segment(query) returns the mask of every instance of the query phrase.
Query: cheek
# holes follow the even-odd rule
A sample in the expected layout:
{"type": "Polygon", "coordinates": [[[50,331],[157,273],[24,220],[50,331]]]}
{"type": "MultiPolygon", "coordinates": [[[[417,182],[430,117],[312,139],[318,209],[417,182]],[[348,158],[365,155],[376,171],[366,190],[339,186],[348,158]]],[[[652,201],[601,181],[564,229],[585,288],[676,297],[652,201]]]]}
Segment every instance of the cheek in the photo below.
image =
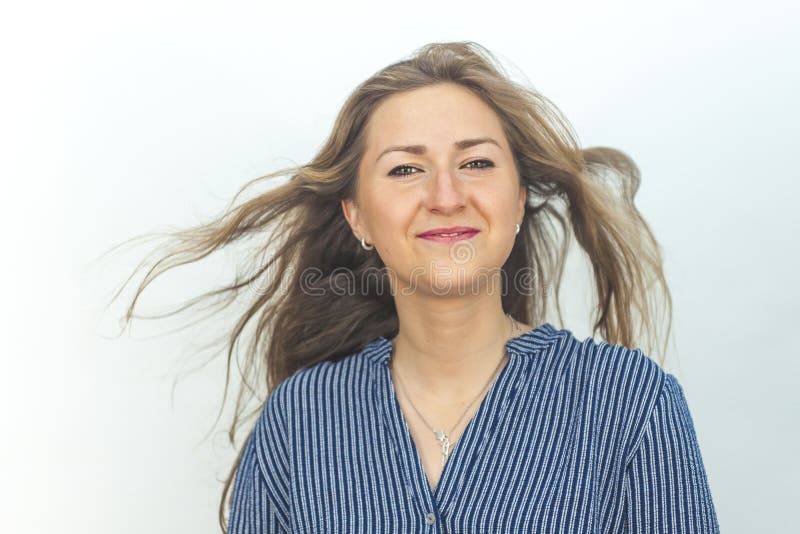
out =
{"type": "Polygon", "coordinates": [[[408,217],[401,213],[388,208],[380,213],[376,228],[376,240],[380,240],[384,246],[384,250],[388,253],[394,253],[403,256],[403,252],[413,245],[411,228],[408,217]]]}
{"type": "Polygon", "coordinates": [[[509,187],[510,188],[495,189],[485,192],[485,196],[486,202],[483,202],[492,215],[492,219],[498,222],[502,222],[515,221],[518,208],[518,191],[509,187]]]}
{"type": "Polygon", "coordinates": [[[377,209],[371,212],[371,218],[373,221],[373,231],[377,237],[382,236],[388,241],[396,241],[404,236],[410,235],[413,228],[414,212],[412,203],[407,202],[402,198],[397,195],[392,195],[383,198],[388,199],[376,205],[377,209]]]}

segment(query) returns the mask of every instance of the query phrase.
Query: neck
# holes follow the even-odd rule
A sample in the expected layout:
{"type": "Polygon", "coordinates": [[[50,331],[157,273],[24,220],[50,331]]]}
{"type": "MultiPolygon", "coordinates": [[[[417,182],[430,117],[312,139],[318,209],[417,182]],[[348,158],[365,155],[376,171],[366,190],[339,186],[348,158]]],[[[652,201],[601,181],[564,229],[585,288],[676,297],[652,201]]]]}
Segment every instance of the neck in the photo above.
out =
{"type": "Polygon", "coordinates": [[[389,363],[393,372],[399,374],[410,395],[435,402],[439,405],[458,404],[468,398],[472,398],[482,386],[507,363],[508,357],[505,353],[505,345],[508,340],[521,334],[523,329],[504,313],[499,301],[493,306],[486,306],[485,302],[450,310],[435,309],[398,305],[399,333],[392,341],[392,355],[389,363]]]}

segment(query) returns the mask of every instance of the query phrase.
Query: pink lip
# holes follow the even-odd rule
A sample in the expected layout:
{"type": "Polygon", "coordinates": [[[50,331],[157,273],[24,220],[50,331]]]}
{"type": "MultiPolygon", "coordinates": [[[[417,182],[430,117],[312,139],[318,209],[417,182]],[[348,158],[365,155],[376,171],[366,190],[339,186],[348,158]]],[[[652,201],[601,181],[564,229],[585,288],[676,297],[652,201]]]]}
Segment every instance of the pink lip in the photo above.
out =
{"type": "Polygon", "coordinates": [[[479,230],[471,227],[461,226],[455,227],[433,229],[419,234],[418,237],[428,240],[447,243],[466,239],[470,239],[479,233],[479,230]],[[456,235],[448,236],[436,235],[445,233],[459,233],[456,235]]]}
{"type": "Polygon", "coordinates": [[[419,236],[422,238],[427,240],[448,243],[468,239],[470,239],[476,235],[477,235],[477,232],[468,232],[466,233],[460,234],[453,236],[445,236],[431,235],[419,236]]]}
{"type": "Polygon", "coordinates": [[[472,227],[462,226],[453,226],[455,227],[436,228],[426,231],[422,233],[418,234],[418,237],[422,237],[434,234],[450,233],[461,232],[467,232],[476,233],[480,231],[472,227]]]}

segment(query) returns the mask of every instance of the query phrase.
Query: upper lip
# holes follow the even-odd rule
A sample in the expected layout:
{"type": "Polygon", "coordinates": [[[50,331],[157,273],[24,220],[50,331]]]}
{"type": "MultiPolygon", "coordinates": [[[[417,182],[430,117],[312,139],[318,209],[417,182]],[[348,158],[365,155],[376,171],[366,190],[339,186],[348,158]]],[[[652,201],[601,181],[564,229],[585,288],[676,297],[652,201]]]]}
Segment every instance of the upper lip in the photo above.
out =
{"type": "Polygon", "coordinates": [[[427,236],[437,234],[447,233],[466,232],[476,232],[480,231],[472,227],[462,226],[454,226],[456,227],[442,228],[437,228],[426,231],[422,233],[418,234],[418,237],[427,236]]]}

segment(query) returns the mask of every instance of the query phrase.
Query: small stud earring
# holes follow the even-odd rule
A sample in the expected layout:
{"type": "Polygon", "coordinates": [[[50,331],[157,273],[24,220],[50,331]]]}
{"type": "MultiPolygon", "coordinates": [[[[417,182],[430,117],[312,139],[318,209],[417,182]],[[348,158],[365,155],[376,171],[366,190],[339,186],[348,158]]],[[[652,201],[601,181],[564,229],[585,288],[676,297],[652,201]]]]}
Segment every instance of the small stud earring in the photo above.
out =
{"type": "Polygon", "coordinates": [[[520,225],[518,224],[516,224],[515,235],[519,233],[520,229],[520,225]]]}
{"type": "Polygon", "coordinates": [[[367,245],[365,242],[365,238],[363,236],[360,241],[361,243],[362,248],[366,250],[370,250],[374,249],[374,245],[370,244],[371,245],[367,245]]]}

